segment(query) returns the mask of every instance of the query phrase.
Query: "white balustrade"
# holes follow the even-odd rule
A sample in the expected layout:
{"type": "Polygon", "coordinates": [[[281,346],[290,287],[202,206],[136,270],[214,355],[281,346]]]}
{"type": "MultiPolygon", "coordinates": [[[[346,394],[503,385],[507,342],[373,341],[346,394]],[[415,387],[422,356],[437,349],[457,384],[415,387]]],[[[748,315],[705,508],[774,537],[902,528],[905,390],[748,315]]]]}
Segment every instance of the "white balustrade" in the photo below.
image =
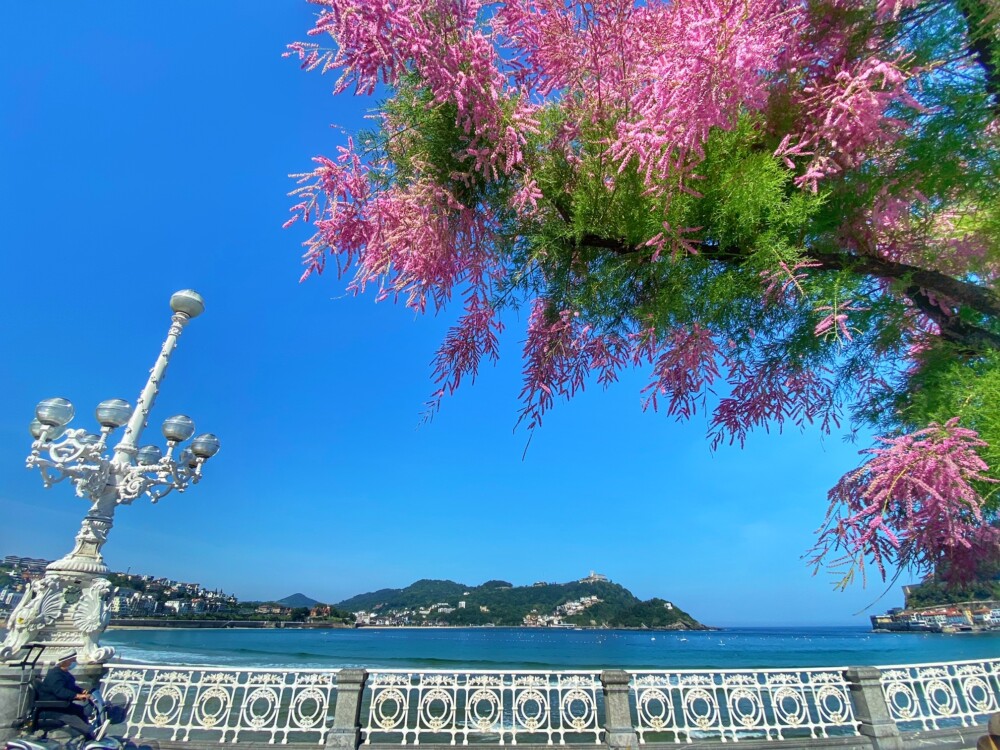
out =
{"type": "Polygon", "coordinates": [[[1000,710],[1000,661],[966,661],[959,662],[882,667],[882,687],[891,716],[903,730],[935,729],[953,726],[971,726],[982,722],[987,715],[1000,710]]]}
{"type": "Polygon", "coordinates": [[[102,693],[107,703],[126,707],[125,735],[133,739],[142,738],[187,741],[247,742],[260,741],[272,743],[303,742],[323,743],[332,721],[337,672],[328,670],[258,670],[200,667],[112,666],[102,681],[102,693]]]}
{"type": "MultiPolygon", "coordinates": [[[[600,673],[591,671],[502,671],[380,670],[369,673],[361,695],[360,727],[337,727],[359,731],[362,744],[574,744],[604,743],[607,720],[600,673]]],[[[325,743],[334,722],[337,685],[336,670],[241,669],[114,664],[101,681],[106,702],[127,707],[125,722],[112,730],[135,740],[165,740],[199,742],[325,743]]],[[[862,716],[856,715],[845,668],[820,669],[643,671],[631,673],[628,689],[633,728],[641,744],[753,739],[779,740],[858,736],[862,716]]],[[[880,667],[882,692],[891,718],[903,732],[976,725],[1000,709],[1000,661],[971,661],[880,667]]],[[[873,679],[874,701],[879,702],[877,677],[873,679]]]]}
{"type": "Polygon", "coordinates": [[[650,741],[689,742],[699,739],[786,739],[790,737],[824,737],[836,735],[858,735],[858,730],[842,669],[786,670],[743,672],[705,670],[677,672],[659,671],[633,674],[630,685],[636,721],[635,726],[641,744],[650,741]]]}
{"type": "Polygon", "coordinates": [[[367,717],[362,723],[363,743],[396,741],[402,744],[416,744],[436,741],[463,744],[482,742],[518,744],[530,743],[563,744],[567,741],[600,743],[603,728],[599,719],[600,675],[594,672],[498,671],[468,672],[419,672],[386,670],[371,673],[367,682],[367,717]]]}

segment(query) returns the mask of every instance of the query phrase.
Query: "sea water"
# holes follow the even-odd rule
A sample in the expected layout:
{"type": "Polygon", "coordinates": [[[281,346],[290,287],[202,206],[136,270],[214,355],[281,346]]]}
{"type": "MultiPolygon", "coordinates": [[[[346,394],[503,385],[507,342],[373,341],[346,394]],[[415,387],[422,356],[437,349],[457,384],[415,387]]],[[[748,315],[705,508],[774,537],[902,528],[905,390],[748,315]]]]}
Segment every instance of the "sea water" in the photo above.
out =
{"type": "Polygon", "coordinates": [[[340,669],[345,667],[464,670],[559,670],[617,668],[629,670],[716,669],[753,669],[807,667],[881,666],[1000,658],[1000,632],[973,634],[877,633],[858,627],[735,628],[693,632],[488,627],[484,628],[374,628],[309,630],[287,629],[115,629],[105,632],[101,644],[115,646],[118,660],[146,664],[211,665],[239,668],[319,668],[340,669]]]}

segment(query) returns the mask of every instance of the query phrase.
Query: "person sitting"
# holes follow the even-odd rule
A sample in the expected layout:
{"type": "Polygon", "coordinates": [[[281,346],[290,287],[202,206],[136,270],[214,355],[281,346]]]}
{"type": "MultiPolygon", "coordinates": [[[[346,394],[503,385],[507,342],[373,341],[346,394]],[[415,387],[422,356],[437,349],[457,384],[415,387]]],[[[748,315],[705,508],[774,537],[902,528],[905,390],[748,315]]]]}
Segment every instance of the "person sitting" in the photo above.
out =
{"type": "Polygon", "coordinates": [[[77,735],[82,735],[85,740],[95,739],[93,729],[84,712],[83,707],[72,701],[89,699],[89,693],[79,687],[70,671],[76,660],[76,651],[69,651],[58,655],[56,664],[52,666],[37,690],[37,699],[41,701],[59,701],[64,703],[65,708],[47,708],[41,712],[39,718],[61,721],[68,730],[77,735]]]}

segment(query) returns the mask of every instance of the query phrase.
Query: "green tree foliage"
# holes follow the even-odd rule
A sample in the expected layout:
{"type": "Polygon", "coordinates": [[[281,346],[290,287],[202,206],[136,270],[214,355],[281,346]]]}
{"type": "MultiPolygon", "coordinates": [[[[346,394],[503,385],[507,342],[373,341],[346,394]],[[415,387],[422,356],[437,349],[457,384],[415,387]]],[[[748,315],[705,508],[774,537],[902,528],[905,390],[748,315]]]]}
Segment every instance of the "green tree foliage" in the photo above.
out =
{"type": "Polygon", "coordinates": [[[980,601],[1000,601],[1000,580],[991,580],[957,585],[953,584],[947,585],[938,581],[927,581],[915,586],[907,587],[906,600],[906,609],[917,609],[963,602],[980,601]]]}

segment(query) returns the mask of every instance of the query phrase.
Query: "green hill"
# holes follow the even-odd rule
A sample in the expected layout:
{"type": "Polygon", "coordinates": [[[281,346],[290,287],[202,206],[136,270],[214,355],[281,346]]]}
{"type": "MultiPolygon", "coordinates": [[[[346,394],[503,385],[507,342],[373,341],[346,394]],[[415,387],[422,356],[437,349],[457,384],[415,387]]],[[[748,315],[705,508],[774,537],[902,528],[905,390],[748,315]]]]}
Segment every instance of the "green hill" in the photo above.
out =
{"type": "Polygon", "coordinates": [[[444,580],[434,580],[422,579],[403,589],[383,589],[353,597],[337,604],[338,608],[354,612],[361,611],[370,611],[380,607],[387,609],[403,609],[424,606],[440,602],[455,601],[462,597],[462,593],[471,590],[462,584],[444,580]]]}
{"type": "Polygon", "coordinates": [[[300,608],[304,607],[311,608],[321,603],[301,593],[296,593],[276,601],[275,603],[294,608],[300,608]]]}
{"type": "Polygon", "coordinates": [[[385,589],[352,597],[337,604],[339,609],[355,612],[365,611],[380,616],[396,616],[414,624],[434,622],[451,625],[523,625],[526,616],[545,617],[555,615],[559,607],[594,596],[599,600],[576,613],[560,613],[562,623],[567,625],[642,628],[701,629],[705,627],[677,606],[658,598],[641,601],[621,585],[606,581],[579,581],[560,584],[554,583],[515,587],[504,581],[490,581],[478,586],[469,586],[451,581],[419,580],[404,589],[385,589]]]}
{"type": "Polygon", "coordinates": [[[918,584],[903,587],[906,609],[916,609],[975,601],[1000,601],[1000,579],[974,581],[961,584],[949,584],[932,580],[928,580],[918,584]]]}

